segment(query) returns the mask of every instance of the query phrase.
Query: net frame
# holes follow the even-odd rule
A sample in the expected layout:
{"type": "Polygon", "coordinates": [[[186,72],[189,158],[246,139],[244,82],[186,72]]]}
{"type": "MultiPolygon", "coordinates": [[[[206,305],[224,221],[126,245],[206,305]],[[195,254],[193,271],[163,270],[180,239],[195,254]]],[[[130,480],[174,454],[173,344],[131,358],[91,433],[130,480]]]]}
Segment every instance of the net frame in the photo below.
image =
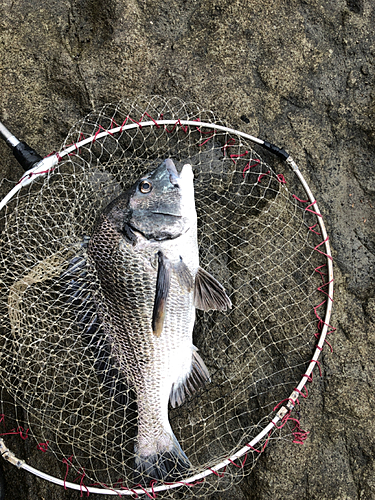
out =
{"type": "MultiPolygon", "coordinates": [[[[332,259],[328,236],[321,212],[310,188],[292,157],[288,156],[285,160],[288,166],[293,172],[301,184],[309,200],[299,200],[310,204],[304,209],[315,214],[318,222],[323,240],[315,249],[326,257],[328,274],[327,287],[326,309],[324,318],[317,317],[321,322],[322,326],[314,353],[299,383],[290,396],[275,407],[276,414],[257,436],[231,456],[212,467],[200,473],[176,483],[156,485],[148,488],[121,489],[107,488],[100,488],[69,482],[42,472],[16,457],[6,446],[3,439],[0,439],[0,452],[5,459],[16,466],[52,483],[75,490],[91,493],[122,496],[145,495],[154,498],[156,493],[180,487],[192,485],[212,474],[219,475],[221,471],[245,455],[267,436],[266,445],[270,435],[285,422],[297,403],[300,396],[305,397],[304,389],[308,381],[311,381],[313,371],[317,363],[319,368],[319,359],[330,328],[330,320],[333,302],[333,270],[332,259]],[[319,247],[324,244],[324,250],[319,247]]],[[[82,147],[104,138],[109,135],[115,135],[131,129],[153,127],[198,127],[221,131],[250,141],[261,146],[265,146],[265,141],[245,133],[226,126],[215,123],[194,120],[154,119],[145,112],[140,121],[134,121],[128,116],[126,121],[120,126],[104,129],[100,126],[95,134],[45,158],[34,167],[25,173],[17,184],[0,202],[0,210],[8,204],[21,188],[31,183],[38,177],[52,173],[56,166],[63,158],[76,152],[82,147]],[[144,116],[152,119],[143,121],[144,116]],[[126,123],[130,119],[132,123],[126,123]]]]}

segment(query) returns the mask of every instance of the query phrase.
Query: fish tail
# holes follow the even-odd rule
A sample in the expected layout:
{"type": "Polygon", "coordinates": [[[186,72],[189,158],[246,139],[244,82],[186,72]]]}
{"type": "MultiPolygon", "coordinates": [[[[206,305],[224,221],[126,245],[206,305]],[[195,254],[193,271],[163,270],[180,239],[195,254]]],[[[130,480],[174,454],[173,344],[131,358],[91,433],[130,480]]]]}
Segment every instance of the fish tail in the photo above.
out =
{"type": "Polygon", "coordinates": [[[192,467],[190,462],[186,455],[183,451],[178,441],[172,431],[168,435],[168,445],[165,447],[165,436],[162,443],[157,443],[154,450],[151,451],[149,446],[145,449],[136,449],[135,464],[135,472],[134,477],[135,483],[149,486],[152,481],[175,482],[180,480],[185,477],[188,470],[192,467]]]}

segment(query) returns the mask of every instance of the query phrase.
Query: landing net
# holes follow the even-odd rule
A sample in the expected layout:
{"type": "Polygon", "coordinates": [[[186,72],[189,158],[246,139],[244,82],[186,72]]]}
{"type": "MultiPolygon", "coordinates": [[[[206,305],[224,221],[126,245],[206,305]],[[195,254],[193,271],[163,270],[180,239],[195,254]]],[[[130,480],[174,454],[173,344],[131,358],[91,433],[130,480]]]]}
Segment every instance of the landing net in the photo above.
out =
{"type": "MultiPolygon", "coordinates": [[[[107,106],[74,125],[56,157],[56,165],[29,177],[32,182],[18,190],[3,210],[1,220],[1,360],[0,373],[3,389],[0,431],[5,458],[45,478],[87,494],[91,492],[121,495],[171,496],[188,495],[202,497],[228,489],[245,474],[249,474],[264,448],[280,438],[302,443],[308,436],[292,410],[307,396],[306,384],[312,376],[327,334],[332,330],[329,321],[332,293],[332,272],[328,240],[317,204],[293,160],[282,162],[271,157],[272,168],[253,149],[253,142],[244,135],[226,127],[213,114],[179,100],[156,97],[107,106]],[[178,169],[187,162],[194,167],[200,264],[224,285],[234,307],[229,312],[198,312],[193,339],[211,375],[211,382],[179,408],[169,408],[169,419],[174,432],[193,467],[173,485],[134,481],[134,441],[137,430],[137,406],[133,394],[120,400],[104,386],[97,369],[98,357],[77,323],[77,309],[64,298],[64,273],[74,258],[85,251],[85,238],[90,236],[97,215],[115,197],[166,158],[172,158],[178,169]]],[[[101,301],[100,285],[92,267],[80,278],[89,283],[89,291],[101,301]]],[[[122,386],[121,372],[114,373],[114,383],[122,386]]]]}

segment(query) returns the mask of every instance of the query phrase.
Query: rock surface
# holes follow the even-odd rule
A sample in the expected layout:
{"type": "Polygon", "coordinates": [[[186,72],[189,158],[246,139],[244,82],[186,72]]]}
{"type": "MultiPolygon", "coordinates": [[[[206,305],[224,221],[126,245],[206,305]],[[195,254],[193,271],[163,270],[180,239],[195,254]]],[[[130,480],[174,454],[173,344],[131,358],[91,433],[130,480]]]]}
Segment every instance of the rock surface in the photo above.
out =
{"type": "MultiPolygon", "coordinates": [[[[336,2],[312,0],[257,0],[228,2],[224,0],[66,0],[3,0],[0,5],[1,117],[13,132],[43,154],[59,148],[72,124],[92,109],[124,97],[158,94],[197,102],[237,128],[286,148],[297,161],[318,201],[326,222],[334,255],[336,284],[333,324],[338,330],[330,337],[334,354],[325,349],[322,362],[323,376],[315,378],[301,407],[301,422],[311,433],[304,446],[281,441],[266,450],[253,471],[230,492],[212,497],[250,500],[275,499],[354,499],[369,500],[375,498],[375,423],[372,412],[375,402],[373,377],[375,354],[375,235],[374,222],[375,200],[375,32],[375,7],[366,0],[340,0],[336,2]]],[[[7,500],[77,498],[78,493],[66,491],[5,464],[8,483],[7,500]]],[[[23,174],[2,141],[0,176],[16,180],[23,174]]]]}

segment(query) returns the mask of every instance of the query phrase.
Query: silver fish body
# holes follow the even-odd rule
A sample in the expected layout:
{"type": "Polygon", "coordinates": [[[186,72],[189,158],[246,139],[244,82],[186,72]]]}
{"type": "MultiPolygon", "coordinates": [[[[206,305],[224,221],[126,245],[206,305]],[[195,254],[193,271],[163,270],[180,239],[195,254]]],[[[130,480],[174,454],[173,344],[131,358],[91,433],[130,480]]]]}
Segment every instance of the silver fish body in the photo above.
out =
{"type": "Polygon", "coordinates": [[[136,395],[138,414],[138,431],[135,447],[135,467],[137,479],[172,481],[179,479],[190,467],[190,463],[173,433],[168,418],[168,401],[176,407],[209,380],[208,371],[192,342],[196,308],[225,310],[231,303],[223,288],[214,278],[199,267],[197,232],[197,218],[194,200],[193,173],[190,165],[185,165],[179,175],[172,161],[168,159],[110,204],[99,217],[88,245],[88,257],[94,265],[100,282],[105,310],[98,310],[106,336],[111,339],[112,355],[128,386],[132,387],[136,395]]]}

